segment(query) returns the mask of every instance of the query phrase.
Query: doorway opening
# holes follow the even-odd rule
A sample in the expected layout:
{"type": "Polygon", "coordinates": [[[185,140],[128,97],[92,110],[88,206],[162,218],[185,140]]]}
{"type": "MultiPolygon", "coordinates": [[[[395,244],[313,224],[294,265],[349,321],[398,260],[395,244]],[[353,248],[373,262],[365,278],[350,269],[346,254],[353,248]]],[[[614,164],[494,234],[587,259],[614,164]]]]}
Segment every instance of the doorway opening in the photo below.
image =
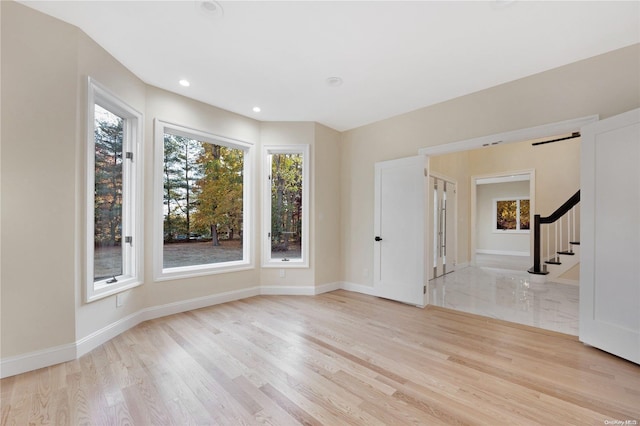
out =
{"type": "Polygon", "coordinates": [[[532,261],[532,253],[533,241],[530,226],[533,221],[533,216],[536,211],[535,194],[535,169],[528,170],[504,171],[471,177],[470,227],[470,264],[474,266],[487,266],[508,269],[527,270],[532,261]]]}
{"type": "MultiPolygon", "coordinates": [[[[580,139],[575,139],[533,146],[533,143],[572,134],[586,124],[597,121],[597,115],[574,120],[494,135],[422,149],[419,153],[427,157],[428,175],[443,174],[457,181],[456,272],[433,279],[428,282],[426,303],[577,335],[578,299],[578,285],[536,286],[526,271],[533,252],[533,239],[527,232],[528,223],[522,216],[529,216],[528,222],[533,224],[533,214],[549,215],[580,187],[580,139]],[[528,193],[496,195],[491,198],[492,207],[489,219],[480,223],[477,201],[483,188],[495,183],[506,183],[512,176],[528,189],[528,193]],[[483,244],[477,231],[480,226],[493,235],[525,236],[519,246],[490,247],[483,244]],[[517,258],[522,268],[507,264],[478,267],[478,254],[495,256],[501,261],[517,258]],[[498,226],[497,209],[498,201],[507,201],[513,212],[510,223],[498,226]],[[554,310],[554,318],[549,322],[544,315],[554,310]]],[[[438,267],[432,240],[427,240],[426,269],[430,271],[438,267]]],[[[427,213],[433,210],[435,201],[432,194],[426,193],[427,213]]]]}

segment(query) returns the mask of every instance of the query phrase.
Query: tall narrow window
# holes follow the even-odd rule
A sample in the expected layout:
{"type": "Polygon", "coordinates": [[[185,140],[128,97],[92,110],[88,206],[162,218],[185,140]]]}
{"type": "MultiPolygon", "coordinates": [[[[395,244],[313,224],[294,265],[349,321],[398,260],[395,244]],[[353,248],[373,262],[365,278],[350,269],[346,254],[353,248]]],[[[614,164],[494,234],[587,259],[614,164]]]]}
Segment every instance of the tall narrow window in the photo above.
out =
{"type": "Polygon", "coordinates": [[[122,243],[123,205],[123,131],[124,119],[96,104],[94,112],[95,152],[94,213],[94,282],[123,275],[123,247],[122,243]]]}
{"type": "Polygon", "coordinates": [[[87,272],[86,300],[91,301],[139,285],[142,281],[141,258],[142,254],[141,228],[137,216],[140,212],[140,202],[141,148],[141,114],[122,102],[90,79],[89,90],[87,161],[87,272]]]}
{"type": "Polygon", "coordinates": [[[263,198],[265,215],[264,226],[266,232],[263,248],[264,258],[263,265],[281,267],[285,266],[300,267],[308,267],[308,167],[309,149],[308,144],[282,147],[266,147],[265,152],[264,169],[266,173],[263,198]]]}
{"type": "Polygon", "coordinates": [[[156,250],[156,279],[173,278],[246,268],[249,263],[249,245],[247,219],[248,190],[247,169],[250,145],[158,121],[156,127],[156,151],[159,155],[156,167],[158,208],[162,210],[161,223],[157,223],[158,242],[156,250]]]}

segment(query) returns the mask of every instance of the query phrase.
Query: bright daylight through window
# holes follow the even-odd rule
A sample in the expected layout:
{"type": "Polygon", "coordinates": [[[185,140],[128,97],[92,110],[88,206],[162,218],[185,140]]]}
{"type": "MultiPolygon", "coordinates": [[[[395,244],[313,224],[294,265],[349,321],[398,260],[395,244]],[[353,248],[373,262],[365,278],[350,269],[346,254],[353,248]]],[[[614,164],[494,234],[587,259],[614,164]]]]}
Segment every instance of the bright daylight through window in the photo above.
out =
{"type": "Polygon", "coordinates": [[[157,277],[173,277],[223,271],[248,265],[249,260],[247,230],[247,162],[249,145],[196,131],[160,123],[156,130],[162,139],[155,142],[161,147],[161,195],[162,222],[158,230],[161,236],[161,248],[156,248],[157,277]]]}
{"type": "Polygon", "coordinates": [[[89,129],[87,159],[87,195],[89,207],[87,211],[87,285],[86,300],[90,301],[141,284],[141,233],[136,215],[138,207],[140,165],[139,150],[141,114],[132,109],[92,81],[89,83],[89,129]]]}
{"type": "Polygon", "coordinates": [[[502,231],[528,231],[530,227],[529,199],[511,199],[507,200],[496,200],[494,206],[496,214],[495,215],[495,230],[502,231]]]}
{"type": "Polygon", "coordinates": [[[263,250],[265,254],[264,261],[264,266],[296,266],[301,267],[308,266],[308,216],[307,212],[308,204],[308,180],[307,175],[308,145],[285,147],[267,147],[265,157],[265,170],[267,174],[264,195],[264,211],[268,213],[265,218],[264,226],[267,232],[263,250]]]}

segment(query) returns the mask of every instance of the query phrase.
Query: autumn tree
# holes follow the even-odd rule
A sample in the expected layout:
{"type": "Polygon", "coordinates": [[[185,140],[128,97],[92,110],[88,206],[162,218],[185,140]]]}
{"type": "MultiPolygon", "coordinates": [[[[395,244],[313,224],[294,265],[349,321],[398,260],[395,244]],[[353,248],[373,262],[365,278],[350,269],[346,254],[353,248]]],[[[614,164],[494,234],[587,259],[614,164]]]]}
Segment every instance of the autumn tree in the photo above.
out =
{"type": "Polygon", "coordinates": [[[198,188],[198,197],[197,210],[194,215],[194,219],[197,226],[206,227],[210,230],[214,247],[220,245],[219,234],[222,229],[229,233],[229,239],[233,239],[234,232],[242,229],[243,195],[243,174],[244,154],[242,150],[230,148],[213,144],[204,144],[204,149],[199,161],[203,174],[196,184],[198,188]]]}

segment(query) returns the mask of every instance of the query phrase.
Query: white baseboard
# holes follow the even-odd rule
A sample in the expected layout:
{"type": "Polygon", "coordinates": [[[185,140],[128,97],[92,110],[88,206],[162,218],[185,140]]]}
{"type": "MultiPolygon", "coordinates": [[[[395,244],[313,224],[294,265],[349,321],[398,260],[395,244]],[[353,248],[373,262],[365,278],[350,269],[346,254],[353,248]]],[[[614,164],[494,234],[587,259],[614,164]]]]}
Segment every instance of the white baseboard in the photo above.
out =
{"type": "Polygon", "coordinates": [[[334,282],[332,283],[328,283],[320,285],[315,287],[315,293],[313,294],[317,295],[337,290],[342,289],[342,283],[340,282],[334,282]]]}
{"type": "Polygon", "coordinates": [[[192,310],[255,296],[260,294],[258,286],[249,288],[227,292],[151,307],[143,309],[119,320],[81,339],[76,342],[77,350],[77,358],[83,355],[127,330],[145,321],[192,310]]]}
{"type": "Polygon", "coordinates": [[[530,256],[530,252],[518,251],[510,251],[500,250],[480,249],[476,249],[476,254],[487,254],[500,255],[521,256],[530,256]]]}
{"type": "Polygon", "coordinates": [[[16,356],[4,358],[0,361],[0,378],[3,378],[49,366],[72,360],[76,358],[76,345],[73,343],[68,344],[36,351],[16,356]]]}
{"type": "Polygon", "coordinates": [[[343,288],[341,282],[336,282],[315,286],[296,287],[292,286],[274,286],[254,287],[207,296],[146,308],[120,319],[84,337],[73,343],[6,358],[0,360],[0,379],[64,362],[73,360],[87,353],[131,328],[145,321],[214,305],[261,295],[315,295],[343,288]]]}
{"type": "Polygon", "coordinates": [[[260,286],[260,295],[305,295],[310,296],[315,294],[315,286],[260,286]]]}
{"type": "Polygon", "coordinates": [[[376,296],[374,287],[365,285],[352,283],[348,282],[342,282],[340,288],[344,290],[375,296],[376,296]]]}

